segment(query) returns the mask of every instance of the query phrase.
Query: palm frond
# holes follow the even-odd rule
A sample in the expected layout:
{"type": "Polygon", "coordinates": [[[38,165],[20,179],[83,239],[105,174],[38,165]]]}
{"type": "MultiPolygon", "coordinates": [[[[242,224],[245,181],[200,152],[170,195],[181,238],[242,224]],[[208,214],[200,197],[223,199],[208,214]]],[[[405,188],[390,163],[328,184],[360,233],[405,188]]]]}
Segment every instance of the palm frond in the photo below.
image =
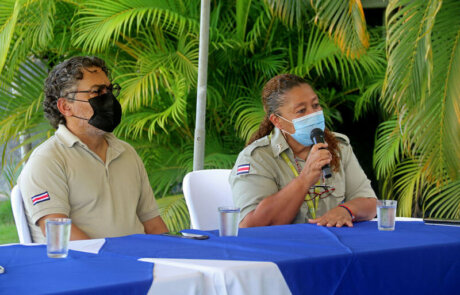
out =
{"type": "Polygon", "coordinates": [[[131,118],[123,121],[118,129],[118,132],[127,136],[140,136],[145,129],[150,140],[157,132],[157,128],[161,128],[164,132],[168,133],[167,123],[173,123],[179,125],[185,120],[186,109],[188,88],[185,78],[180,77],[176,77],[169,89],[170,93],[163,92],[163,95],[169,97],[170,105],[167,105],[168,101],[169,100],[163,99],[161,105],[165,108],[159,109],[145,108],[134,113],[128,116],[131,118]]]}
{"type": "Polygon", "coordinates": [[[369,78],[364,81],[365,86],[364,91],[355,102],[354,115],[356,120],[368,112],[369,109],[373,108],[378,109],[378,100],[382,91],[383,84],[384,78],[383,72],[381,75],[376,75],[375,77],[369,78]]]}
{"type": "Polygon", "coordinates": [[[419,201],[421,197],[423,189],[426,185],[425,174],[420,168],[420,161],[416,158],[399,163],[393,175],[394,181],[394,193],[397,197],[398,201],[398,216],[402,216],[411,217],[414,207],[419,201]]]}
{"type": "Polygon", "coordinates": [[[0,1],[0,72],[1,72],[7,59],[8,53],[10,49],[11,43],[17,22],[21,7],[21,1],[10,0],[0,1]]]}
{"type": "Polygon", "coordinates": [[[243,62],[248,65],[252,72],[257,72],[266,77],[271,77],[276,75],[284,70],[287,64],[286,58],[287,54],[286,50],[283,48],[274,48],[265,52],[246,57],[243,58],[243,62]]]}
{"type": "Polygon", "coordinates": [[[265,115],[262,104],[261,100],[253,97],[239,97],[234,103],[231,108],[231,117],[235,122],[235,128],[237,131],[240,138],[247,142],[248,142],[251,136],[258,130],[260,122],[264,119],[265,115]]]}
{"type": "Polygon", "coordinates": [[[303,33],[298,35],[298,39],[293,42],[298,45],[291,45],[293,41],[290,44],[291,55],[297,54],[293,60],[292,72],[300,76],[307,76],[310,80],[314,77],[327,77],[332,73],[337,78],[342,80],[342,83],[348,86],[354,81],[359,81],[367,77],[384,70],[385,63],[384,52],[377,47],[373,47],[358,59],[353,59],[345,56],[335,44],[330,40],[328,36],[316,28],[312,28],[305,37],[303,33]]]}
{"type": "Polygon", "coordinates": [[[360,0],[350,0],[346,1],[340,0],[324,0],[320,1],[311,1],[316,12],[315,22],[329,34],[345,55],[351,58],[356,58],[364,54],[369,47],[369,37],[366,26],[362,5],[360,0]]]}
{"type": "Polygon", "coordinates": [[[350,0],[346,1],[342,0],[311,1],[311,2],[300,0],[266,0],[273,14],[277,16],[291,27],[296,23],[298,29],[302,28],[305,24],[304,20],[308,14],[308,10],[311,6],[315,12],[314,23],[330,36],[334,42],[347,57],[354,58],[359,57],[366,52],[369,47],[369,35],[367,31],[362,5],[360,0],[350,0]]]}
{"type": "Polygon", "coordinates": [[[428,83],[431,79],[432,50],[431,43],[431,35],[434,21],[441,5],[442,1],[423,1],[399,0],[390,2],[386,11],[387,42],[388,67],[383,90],[385,106],[388,110],[397,109],[403,104],[408,104],[412,106],[424,101],[428,87],[428,83]]]}
{"type": "Polygon", "coordinates": [[[156,200],[160,210],[160,214],[167,227],[170,231],[179,231],[185,229],[190,228],[190,219],[187,207],[183,195],[174,195],[172,196],[164,197],[156,200]]]}
{"type": "Polygon", "coordinates": [[[12,81],[7,80],[4,76],[0,76],[0,133],[1,135],[0,140],[3,145],[11,139],[18,139],[19,135],[24,131],[37,132],[47,132],[51,127],[44,127],[42,123],[45,121],[41,111],[41,103],[43,99],[42,87],[46,74],[46,67],[40,62],[36,60],[34,61],[29,59],[24,62],[17,72],[12,81]]]}
{"type": "Polygon", "coordinates": [[[236,3],[236,35],[239,40],[243,41],[246,34],[246,29],[248,21],[249,11],[251,7],[251,4],[252,0],[237,0],[236,3]]]}
{"type": "Polygon", "coordinates": [[[78,17],[75,23],[76,37],[73,43],[77,46],[81,46],[86,50],[93,52],[99,51],[107,47],[111,41],[116,41],[123,35],[129,35],[134,32],[138,32],[144,26],[156,25],[167,31],[173,32],[180,36],[186,30],[198,32],[199,24],[196,18],[182,15],[173,1],[161,0],[140,0],[136,1],[126,0],[120,0],[115,2],[110,0],[91,0],[86,2],[82,9],[77,12],[78,17]]]}
{"type": "Polygon", "coordinates": [[[272,14],[277,17],[286,25],[291,28],[295,26],[301,28],[305,22],[304,20],[307,15],[307,11],[312,8],[306,1],[298,0],[265,0],[272,14]]]}
{"type": "Polygon", "coordinates": [[[455,219],[460,219],[460,198],[457,196],[460,196],[460,180],[458,179],[456,180],[450,181],[445,185],[441,187],[437,186],[433,186],[429,189],[424,198],[425,199],[424,206],[426,211],[430,217],[442,218],[455,219]]]}
{"type": "Polygon", "coordinates": [[[386,175],[390,174],[393,169],[398,162],[402,155],[401,152],[401,133],[400,124],[396,117],[392,117],[392,118],[380,124],[377,130],[376,137],[377,138],[375,146],[373,160],[373,164],[376,170],[377,179],[381,179],[386,175]]]}

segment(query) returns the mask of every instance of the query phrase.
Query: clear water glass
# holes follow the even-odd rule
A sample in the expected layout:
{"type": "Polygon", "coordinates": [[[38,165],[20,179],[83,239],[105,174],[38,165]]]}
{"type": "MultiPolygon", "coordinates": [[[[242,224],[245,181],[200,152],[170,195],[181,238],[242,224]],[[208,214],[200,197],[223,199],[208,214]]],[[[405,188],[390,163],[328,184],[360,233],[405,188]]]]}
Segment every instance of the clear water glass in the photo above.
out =
{"type": "Polygon", "coordinates": [[[238,235],[238,231],[240,208],[234,207],[220,207],[218,208],[219,214],[219,235],[222,236],[236,236],[238,235]]]}
{"type": "Polygon", "coordinates": [[[377,213],[378,225],[378,229],[382,231],[393,231],[395,228],[395,221],[396,215],[397,201],[395,200],[378,200],[377,203],[377,213]]]}
{"type": "Polygon", "coordinates": [[[68,254],[68,249],[70,237],[71,227],[71,219],[67,218],[51,218],[45,220],[46,229],[47,249],[47,253],[48,257],[53,258],[66,258],[68,254]]]}

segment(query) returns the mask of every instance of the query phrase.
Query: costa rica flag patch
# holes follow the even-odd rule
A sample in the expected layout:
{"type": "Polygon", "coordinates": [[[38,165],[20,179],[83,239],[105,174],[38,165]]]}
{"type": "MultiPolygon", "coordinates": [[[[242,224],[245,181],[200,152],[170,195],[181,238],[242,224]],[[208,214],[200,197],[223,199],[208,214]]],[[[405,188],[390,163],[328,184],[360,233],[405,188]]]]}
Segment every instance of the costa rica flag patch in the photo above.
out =
{"type": "Polygon", "coordinates": [[[50,196],[49,196],[48,192],[45,192],[34,196],[31,198],[32,200],[33,205],[35,205],[42,202],[50,200],[50,196]]]}
{"type": "Polygon", "coordinates": [[[237,169],[237,175],[248,174],[250,170],[250,164],[241,164],[243,165],[239,165],[237,169]]]}

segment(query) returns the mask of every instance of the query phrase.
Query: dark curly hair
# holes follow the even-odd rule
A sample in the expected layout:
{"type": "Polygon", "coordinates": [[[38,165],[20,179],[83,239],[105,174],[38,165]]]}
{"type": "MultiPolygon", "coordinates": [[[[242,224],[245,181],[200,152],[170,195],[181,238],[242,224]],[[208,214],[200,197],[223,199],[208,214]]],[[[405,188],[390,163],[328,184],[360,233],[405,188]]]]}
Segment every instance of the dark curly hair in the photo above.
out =
{"type": "MultiPolygon", "coordinates": [[[[302,78],[292,74],[281,74],[270,79],[265,85],[262,91],[262,99],[264,110],[266,114],[257,131],[252,136],[248,143],[248,145],[258,139],[270,134],[275,127],[269,118],[271,114],[279,115],[279,109],[284,103],[284,94],[288,91],[297,86],[304,84],[310,85],[307,81],[302,78]]],[[[327,129],[325,131],[325,139],[328,144],[328,149],[332,155],[331,165],[334,171],[338,171],[340,164],[338,141],[332,133],[332,132],[327,129]]]]}
{"type": "Polygon", "coordinates": [[[57,129],[59,124],[66,124],[65,118],[58,109],[57,102],[60,97],[65,97],[71,89],[75,87],[78,81],[83,79],[83,74],[82,69],[93,67],[98,67],[109,77],[109,72],[104,61],[98,57],[86,56],[76,56],[63,61],[53,68],[45,81],[44,90],[45,97],[44,98],[43,105],[45,116],[49,121],[53,128],[57,129]]]}

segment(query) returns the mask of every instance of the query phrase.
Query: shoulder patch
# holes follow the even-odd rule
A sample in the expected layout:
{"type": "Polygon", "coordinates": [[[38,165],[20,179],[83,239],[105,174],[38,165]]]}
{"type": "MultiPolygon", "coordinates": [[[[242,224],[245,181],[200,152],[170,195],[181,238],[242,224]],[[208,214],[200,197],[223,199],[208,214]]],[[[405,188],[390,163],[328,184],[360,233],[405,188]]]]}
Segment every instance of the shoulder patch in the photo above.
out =
{"type": "Polygon", "coordinates": [[[34,196],[31,198],[32,200],[33,205],[35,205],[42,202],[50,200],[50,198],[48,192],[43,192],[45,193],[38,194],[34,196]]]}
{"type": "Polygon", "coordinates": [[[248,174],[250,170],[250,164],[242,164],[237,167],[237,171],[236,175],[248,174]]]}

